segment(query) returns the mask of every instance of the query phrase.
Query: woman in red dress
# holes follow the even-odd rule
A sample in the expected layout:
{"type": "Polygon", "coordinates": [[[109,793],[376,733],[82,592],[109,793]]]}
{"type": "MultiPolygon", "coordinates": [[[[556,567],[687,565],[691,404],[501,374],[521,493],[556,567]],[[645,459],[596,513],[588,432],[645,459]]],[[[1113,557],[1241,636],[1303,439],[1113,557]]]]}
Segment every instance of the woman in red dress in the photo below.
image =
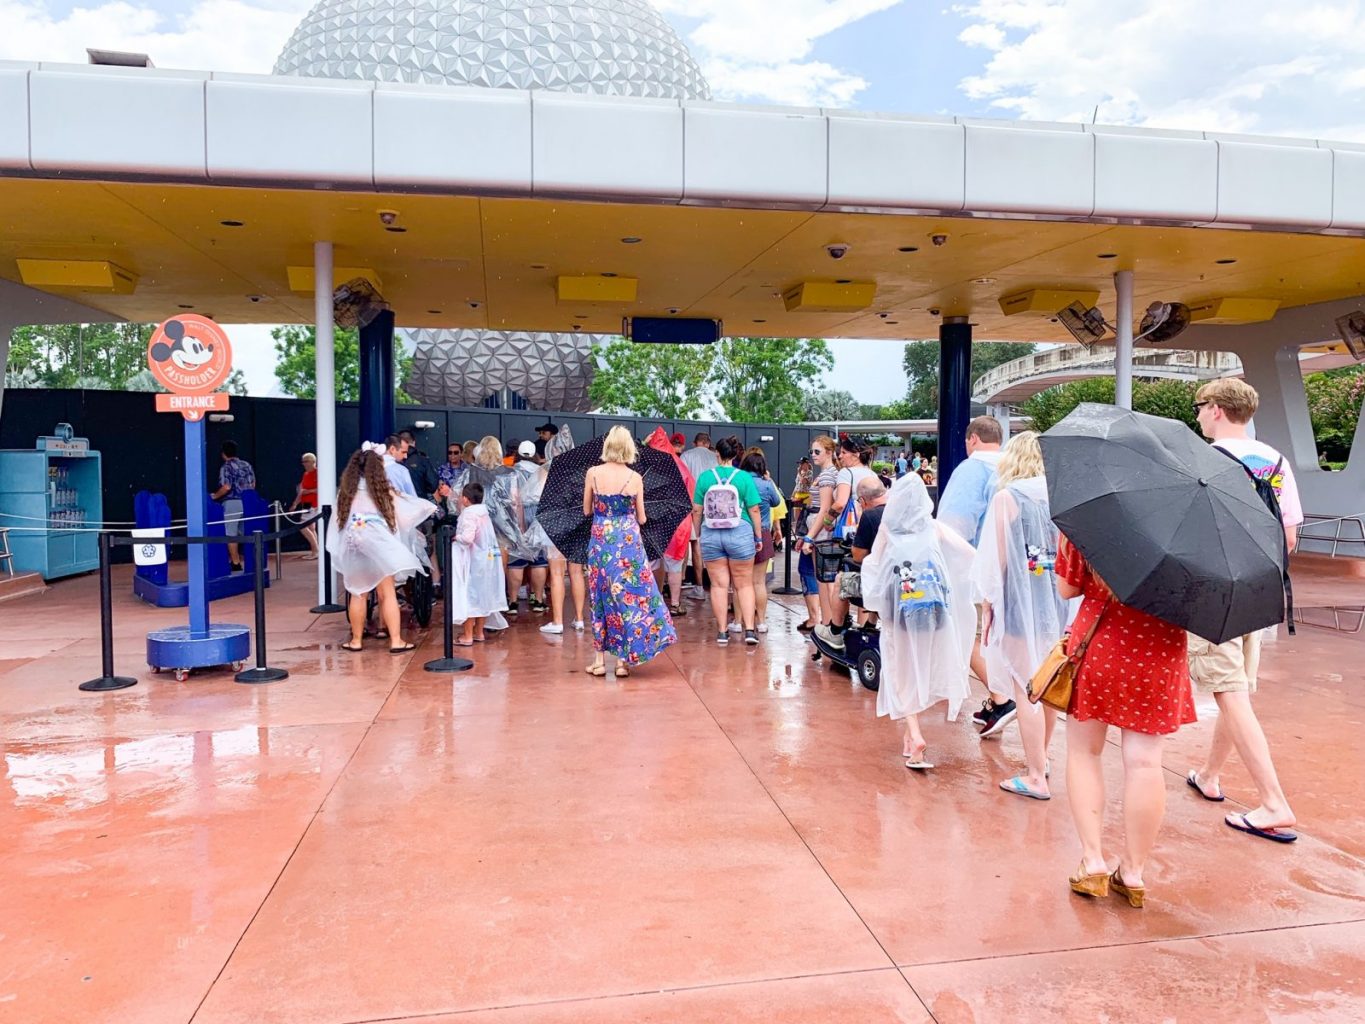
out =
{"type": "Polygon", "coordinates": [[[1135,907],[1142,907],[1145,897],[1143,871],[1164,816],[1165,788],[1162,754],[1164,737],[1196,719],[1186,658],[1186,635],[1184,630],[1120,603],[1065,536],[1060,538],[1056,570],[1059,594],[1065,598],[1084,597],[1070,632],[1072,651],[1100,618],[1077,678],[1067,722],[1067,784],[1071,810],[1082,848],[1083,861],[1070,882],[1073,891],[1086,896],[1106,896],[1111,888],[1135,907]],[[1105,799],[1102,758],[1110,725],[1120,728],[1124,775],[1124,846],[1117,866],[1111,873],[1101,850],[1105,799]]]}

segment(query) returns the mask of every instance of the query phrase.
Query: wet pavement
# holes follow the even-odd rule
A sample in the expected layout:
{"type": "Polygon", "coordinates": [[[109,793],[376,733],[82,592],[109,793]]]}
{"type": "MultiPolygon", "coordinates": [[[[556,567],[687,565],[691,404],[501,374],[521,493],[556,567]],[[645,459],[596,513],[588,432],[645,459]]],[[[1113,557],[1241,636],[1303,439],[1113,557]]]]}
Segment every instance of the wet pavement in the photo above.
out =
{"type": "MultiPolygon", "coordinates": [[[[411,655],[344,652],[341,616],[312,616],[311,564],[292,561],[270,596],[270,663],[290,670],[289,680],[259,687],[234,684],[229,672],[197,673],[185,684],[147,670],[141,654],[148,629],[183,621],[183,612],[145,607],[130,596],[126,572],[115,579],[116,669],[140,684],[111,694],[79,693],[75,684],[99,674],[97,580],[85,576],[0,606],[0,1021],[271,1024],[631,1022],[1356,1021],[1365,1019],[1365,835],[1357,789],[1365,771],[1365,633],[1359,627],[1365,580],[1316,563],[1295,572],[1303,625],[1266,645],[1257,707],[1299,822],[1300,841],[1285,847],[1226,829],[1221,815],[1246,807],[1254,792],[1236,758],[1224,778],[1227,804],[1204,803],[1182,781],[1210,738],[1214,703],[1199,699],[1200,721],[1169,741],[1167,822],[1148,872],[1148,908],[1074,898],[1065,883],[1079,856],[1059,771],[1051,803],[1015,799],[994,787],[1022,763],[1016,729],[983,743],[966,720],[924,719],[936,770],[920,776],[904,770],[896,727],[875,717],[875,695],[809,656],[794,598],[776,598],[764,644],[718,648],[705,606],[691,601],[678,646],[627,680],[589,678],[590,643],[583,635],[543,636],[535,614],[473,651],[475,669],[453,677],[422,671],[440,649],[437,630],[411,655]]],[[[216,620],[252,622],[248,597],[215,603],[216,620]]]]}

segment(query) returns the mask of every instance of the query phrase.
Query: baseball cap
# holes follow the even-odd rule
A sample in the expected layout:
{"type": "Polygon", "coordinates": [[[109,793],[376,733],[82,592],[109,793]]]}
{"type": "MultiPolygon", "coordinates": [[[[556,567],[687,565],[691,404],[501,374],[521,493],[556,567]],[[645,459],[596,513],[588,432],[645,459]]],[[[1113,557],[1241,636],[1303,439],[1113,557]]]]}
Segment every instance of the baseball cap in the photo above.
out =
{"type": "Polygon", "coordinates": [[[518,456],[529,459],[536,455],[536,444],[530,440],[521,442],[518,448],[518,456]]]}
{"type": "Polygon", "coordinates": [[[676,432],[671,435],[671,444],[685,444],[686,440],[684,434],[680,432],[676,432]]]}

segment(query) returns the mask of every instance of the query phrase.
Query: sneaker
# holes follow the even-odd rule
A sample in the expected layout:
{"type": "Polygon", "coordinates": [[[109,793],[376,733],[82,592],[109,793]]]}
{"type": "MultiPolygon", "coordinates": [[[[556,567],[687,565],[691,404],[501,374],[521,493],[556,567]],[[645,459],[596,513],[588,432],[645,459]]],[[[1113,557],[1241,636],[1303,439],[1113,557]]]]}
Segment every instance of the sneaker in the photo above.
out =
{"type": "Polygon", "coordinates": [[[685,596],[693,600],[704,601],[707,597],[705,589],[699,585],[694,584],[683,588],[685,596]]]}
{"type": "Polygon", "coordinates": [[[519,604],[510,604],[505,614],[509,616],[514,616],[519,615],[520,611],[519,604]]]}
{"type": "Polygon", "coordinates": [[[983,701],[980,709],[971,716],[972,722],[978,726],[984,725],[988,715],[994,706],[993,701],[989,697],[983,701]]]}
{"type": "Polygon", "coordinates": [[[845,645],[844,639],[842,633],[836,635],[826,623],[816,627],[815,634],[830,647],[842,650],[845,645]]]}
{"type": "Polygon", "coordinates": [[[736,621],[731,621],[728,626],[728,632],[738,634],[744,632],[743,628],[740,622],[736,621]]]}
{"type": "Polygon", "coordinates": [[[548,604],[532,597],[529,601],[529,607],[532,612],[541,613],[548,612],[549,608],[548,604]]]}
{"type": "Polygon", "coordinates": [[[577,632],[584,632],[585,628],[585,624],[583,620],[575,620],[573,623],[573,629],[577,632]]]}
{"type": "Polygon", "coordinates": [[[757,633],[762,634],[768,634],[769,628],[766,623],[759,623],[756,628],[757,633]]]}
{"type": "Polygon", "coordinates": [[[552,622],[548,622],[540,627],[540,632],[553,635],[561,635],[564,631],[564,625],[552,622]]]}
{"type": "Polygon", "coordinates": [[[756,645],[760,642],[755,630],[746,630],[744,633],[744,640],[747,645],[756,645]]]}
{"type": "Polygon", "coordinates": [[[718,632],[716,642],[718,646],[723,646],[728,645],[729,641],[728,633],[724,632],[718,632]]]}
{"type": "Polygon", "coordinates": [[[998,734],[1016,717],[1017,709],[1014,700],[1009,700],[999,705],[993,705],[989,713],[985,714],[985,720],[980,734],[983,739],[998,734]]]}

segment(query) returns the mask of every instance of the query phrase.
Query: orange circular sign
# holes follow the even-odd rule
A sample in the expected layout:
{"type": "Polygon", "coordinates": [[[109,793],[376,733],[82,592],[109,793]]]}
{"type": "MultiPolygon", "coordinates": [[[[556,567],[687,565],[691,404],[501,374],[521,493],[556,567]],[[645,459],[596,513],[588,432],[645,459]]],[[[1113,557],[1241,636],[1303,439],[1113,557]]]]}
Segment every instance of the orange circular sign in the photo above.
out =
{"type": "Polygon", "coordinates": [[[188,395],[202,395],[211,393],[225,382],[232,371],[231,346],[224,330],[209,318],[195,314],[182,314],[166,321],[157,328],[149,340],[147,359],[148,366],[156,380],[174,393],[188,395]]]}

